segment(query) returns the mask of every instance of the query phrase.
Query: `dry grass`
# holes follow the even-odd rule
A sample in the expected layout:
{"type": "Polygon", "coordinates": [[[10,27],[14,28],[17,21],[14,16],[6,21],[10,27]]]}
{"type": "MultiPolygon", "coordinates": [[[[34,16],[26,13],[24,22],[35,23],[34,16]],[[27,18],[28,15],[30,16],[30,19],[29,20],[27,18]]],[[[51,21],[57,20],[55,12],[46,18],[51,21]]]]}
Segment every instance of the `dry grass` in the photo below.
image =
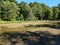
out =
{"type": "Polygon", "coordinates": [[[60,29],[56,29],[47,27],[41,27],[39,28],[28,28],[28,31],[33,31],[31,32],[38,31],[44,31],[42,32],[46,31],[50,33],[55,35],[60,34],[60,29]]]}
{"type": "Polygon", "coordinates": [[[56,22],[60,22],[60,21],[29,21],[27,22],[15,23],[2,24],[0,24],[0,33],[5,32],[18,32],[31,31],[47,31],[51,33],[52,34],[56,34],[60,33],[60,30],[59,29],[55,29],[46,27],[42,27],[38,28],[39,27],[35,28],[29,28],[31,27],[28,28],[24,26],[33,25],[38,25],[47,24],[51,24],[56,22]]]}
{"type": "Polygon", "coordinates": [[[24,32],[28,29],[27,28],[23,27],[2,27],[1,30],[2,34],[4,32],[24,32]]]}

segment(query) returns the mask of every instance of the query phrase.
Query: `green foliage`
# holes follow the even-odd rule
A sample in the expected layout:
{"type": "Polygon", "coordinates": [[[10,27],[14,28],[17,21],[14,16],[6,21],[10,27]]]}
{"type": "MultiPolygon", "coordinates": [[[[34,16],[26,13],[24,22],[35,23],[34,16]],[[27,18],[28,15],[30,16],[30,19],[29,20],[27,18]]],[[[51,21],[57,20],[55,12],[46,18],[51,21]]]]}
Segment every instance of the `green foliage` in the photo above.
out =
{"type": "Polygon", "coordinates": [[[0,0],[0,21],[4,20],[5,21],[19,21],[17,20],[22,21],[26,21],[27,19],[27,21],[40,20],[60,20],[60,4],[59,4],[56,6],[50,7],[43,3],[33,2],[34,3],[30,2],[28,5],[26,2],[21,2],[19,5],[18,2],[15,0],[0,0]]]}
{"type": "Polygon", "coordinates": [[[1,14],[0,12],[1,15],[1,19],[3,20],[10,21],[16,20],[16,16],[18,15],[18,7],[15,3],[8,1],[2,1],[1,3],[0,1],[1,5],[0,3],[1,7],[0,5],[1,10],[1,14]]]}
{"type": "Polygon", "coordinates": [[[43,11],[42,7],[39,3],[35,2],[34,2],[31,7],[32,7],[32,10],[37,20],[39,20],[43,18],[43,11]]]}
{"type": "Polygon", "coordinates": [[[55,7],[53,7],[53,20],[56,20],[58,17],[58,13],[59,9],[55,7]]]}
{"type": "Polygon", "coordinates": [[[58,16],[58,21],[60,18],[60,11],[59,9],[58,16]]]}
{"type": "Polygon", "coordinates": [[[20,13],[23,14],[24,18],[24,20],[34,20],[34,18],[35,20],[34,15],[30,6],[29,5],[28,6],[26,2],[22,2],[18,5],[20,6],[20,11],[21,9],[20,13]]]}
{"type": "Polygon", "coordinates": [[[60,11],[60,2],[57,7],[59,8],[60,11]]]}
{"type": "Polygon", "coordinates": [[[49,10],[49,20],[53,20],[53,9],[51,7],[49,10]]]}
{"type": "Polygon", "coordinates": [[[20,21],[24,21],[23,15],[21,13],[20,17],[18,17],[19,22],[20,21]]]}
{"type": "Polygon", "coordinates": [[[6,1],[15,2],[13,3],[17,4],[19,3],[15,0],[0,0],[0,2],[2,1],[6,1]]]}

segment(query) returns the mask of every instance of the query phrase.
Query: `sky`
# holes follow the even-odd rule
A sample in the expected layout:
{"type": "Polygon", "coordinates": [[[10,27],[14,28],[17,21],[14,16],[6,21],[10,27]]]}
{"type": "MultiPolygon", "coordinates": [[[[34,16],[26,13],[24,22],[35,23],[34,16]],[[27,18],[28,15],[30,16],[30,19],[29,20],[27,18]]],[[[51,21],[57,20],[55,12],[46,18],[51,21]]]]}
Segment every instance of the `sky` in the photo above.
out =
{"type": "Polygon", "coordinates": [[[22,1],[24,1],[28,3],[33,2],[45,3],[47,5],[51,7],[53,6],[57,6],[60,2],[60,0],[16,0],[20,3],[22,1]]]}

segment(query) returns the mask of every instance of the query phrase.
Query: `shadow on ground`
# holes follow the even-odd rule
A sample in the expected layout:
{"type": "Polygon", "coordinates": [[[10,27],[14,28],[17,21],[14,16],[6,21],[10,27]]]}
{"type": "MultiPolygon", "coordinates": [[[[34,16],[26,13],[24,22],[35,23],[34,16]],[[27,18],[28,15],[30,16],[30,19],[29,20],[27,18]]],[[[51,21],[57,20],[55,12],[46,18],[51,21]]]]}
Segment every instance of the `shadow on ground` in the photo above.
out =
{"type": "Polygon", "coordinates": [[[30,32],[28,31],[24,33],[16,33],[8,32],[10,33],[6,32],[0,35],[0,41],[2,41],[2,43],[0,45],[60,45],[60,34],[58,35],[53,35],[46,31],[46,32],[37,31],[35,32],[30,32]]]}

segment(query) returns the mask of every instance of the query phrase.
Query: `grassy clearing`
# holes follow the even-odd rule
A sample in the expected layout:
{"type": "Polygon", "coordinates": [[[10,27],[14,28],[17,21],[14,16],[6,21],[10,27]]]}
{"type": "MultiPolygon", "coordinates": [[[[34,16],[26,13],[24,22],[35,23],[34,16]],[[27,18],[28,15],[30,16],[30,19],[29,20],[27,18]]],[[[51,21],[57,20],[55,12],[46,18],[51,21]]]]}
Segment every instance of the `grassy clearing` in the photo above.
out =
{"type": "Polygon", "coordinates": [[[28,28],[28,31],[34,32],[37,31],[41,31],[46,32],[44,31],[51,33],[49,34],[54,34],[55,35],[60,34],[60,29],[56,29],[47,27],[42,27],[38,28],[28,28]]]}
{"type": "MultiPolygon", "coordinates": [[[[20,33],[25,34],[23,33],[27,34],[25,33],[30,34],[25,31],[35,32],[37,31],[40,32],[38,31],[47,32],[48,34],[48,31],[50,35],[59,35],[60,33],[60,29],[55,29],[47,27],[24,27],[27,26],[36,25],[49,24],[49,25],[56,22],[60,22],[58,21],[26,21],[28,22],[23,22],[17,23],[13,22],[15,23],[9,23],[11,22],[7,23],[8,22],[1,24],[0,25],[0,35],[4,33],[5,32],[11,32],[9,33],[14,34],[16,31],[16,33],[20,33]]],[[[3,44],[2,40],[4,39],[0,39],[0,44],[3,44]]],[[[50,37],[52,36],[47,35],[50,37]]],[[[46,36],[45,33],[44,35],[46,36]]],[[[32,39],[35,40],[37,39],[32,39]]],[[[31,33],[31,35],[32,35],[32,34],[31,33]]],[[[14,36],[14,35],[13,34],[13,36],[14,36]]],[[[24,36],[25,36],[25,35],[24,34],[24,36]]],[[[39,35],[39,37],[40,37],[40,36],[39,35]]],[[[4,38],[5,38],[5,37],[4,36],[4,38]]],[[[28,38],[28,37],[27,36],[27,38],[28,38]]],[[[50,40],[50,39],[49,38],[49,40],[50,40]]],[[[58,38],[58,40],[59,40],[59,39],[58,38]]],[[[8,44],[7,43],[7,45],[8,45],[8,44]]]]}
{"type": "Polygon", "coordinates": [[[38,28],[34,27],[36,28],[31,27],[27,28],[29,27],[25,27],[25,26],[38,25],[46,24],[51,25],[53,23],[55,23],[60,22],[60,21],[52,21],[46,20],[48,21],[45,20],[41,21],[43,20],[39,21],[22,21],[24,22],[18,21],[11,22],[9,21],[1,21],[0,24],[0,33],[5,32],[19,32],[32,31],[47,31],[47,30],[53,34],[57,34],[60,33],[60,30],[58,29],[49,28],[47,27],[48,28],[44,27],[36,27],[38,28]],[[3,23],[2,24],[2,22],[3,22],[3,23]],[[56,30],[57,30],[57,31],[56,32],[56,30]]]}
{"type": "Polygon", "coordinates": [[[6,24],[17,23],[28,23],[39,22],[60,22],[60,20],[56,21],[44,20],[37,20],[35,21],[0,21],[0,24],[6,24]]]}

